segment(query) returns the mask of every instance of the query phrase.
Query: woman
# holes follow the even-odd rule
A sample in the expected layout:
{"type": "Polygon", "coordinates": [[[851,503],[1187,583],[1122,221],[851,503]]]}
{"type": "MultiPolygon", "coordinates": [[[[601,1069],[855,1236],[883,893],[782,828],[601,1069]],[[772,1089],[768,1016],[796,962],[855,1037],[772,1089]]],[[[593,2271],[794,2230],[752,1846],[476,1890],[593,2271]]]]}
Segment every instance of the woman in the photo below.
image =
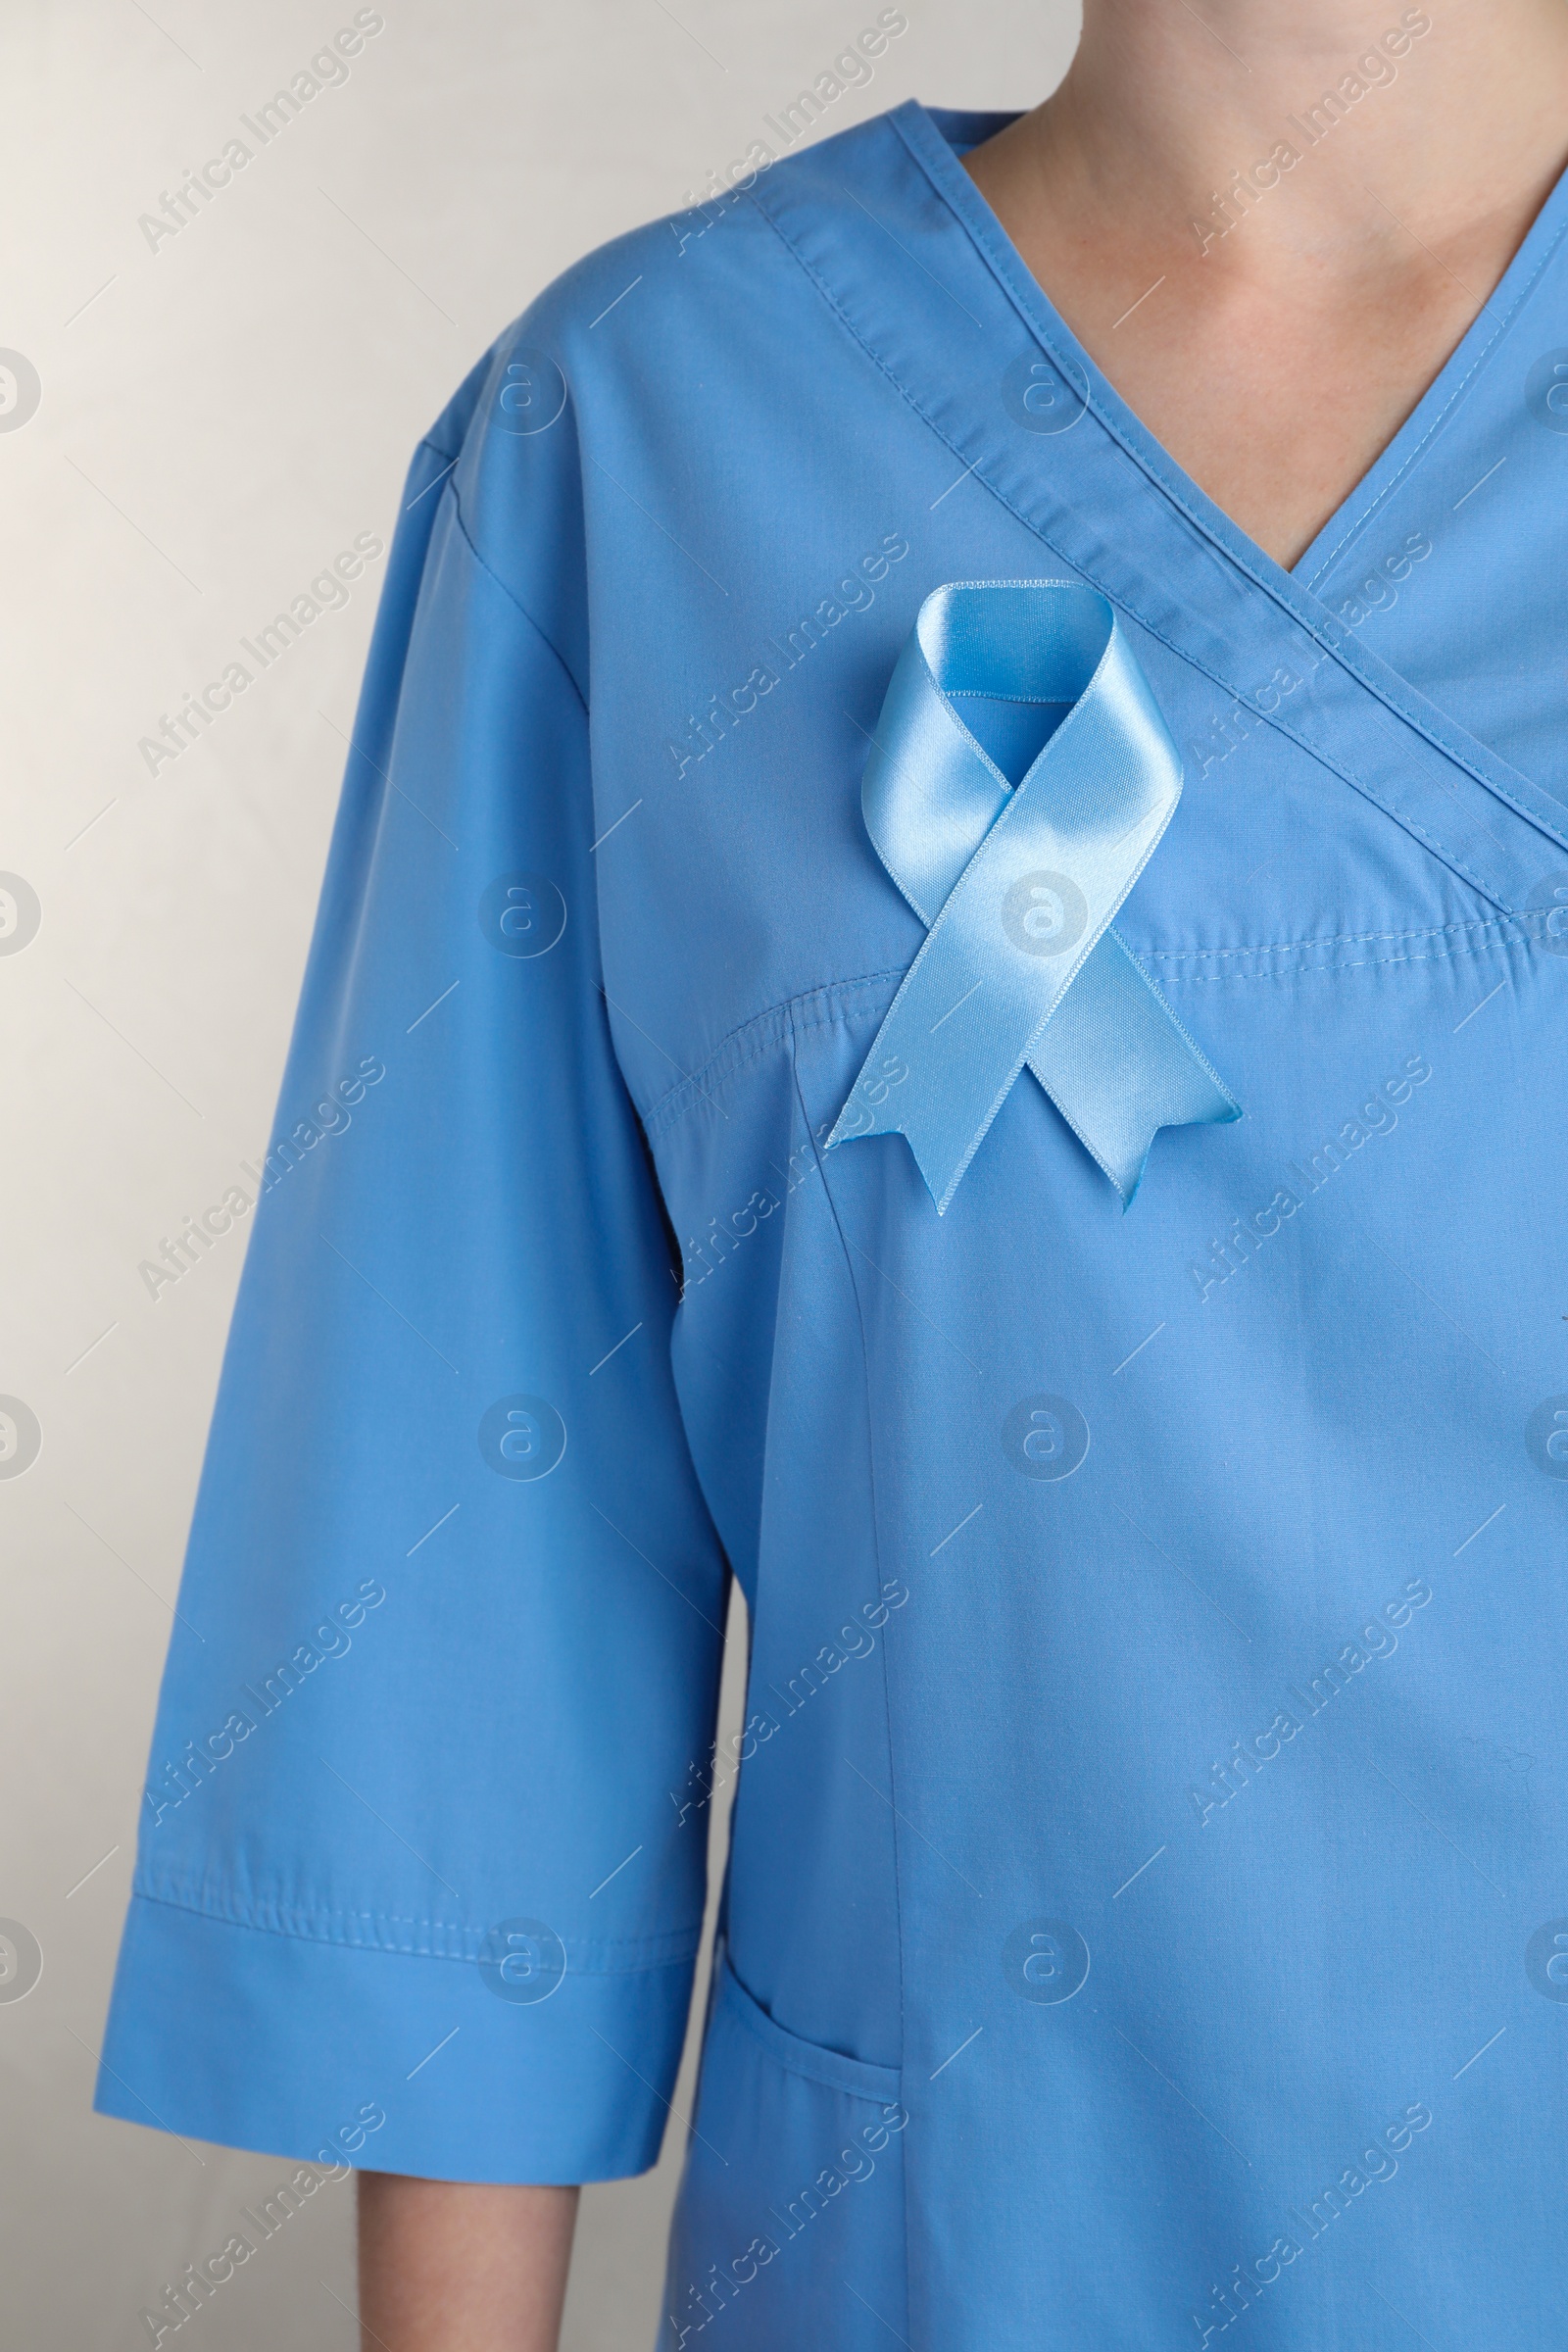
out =
{"type": "Polygon", "coordinates": [[[1568,24],[1544,0],[1369,12],[1345,0],[1093,0],[1068,80],[1022,120],[896,110],[580,264],[482,362],[416,457],[217,1416],[163,1701],[100,2105],[218,2141],[362,2167],[365,2328],[396,2352],[555,2343],[576,2184],[647,2167],[664,2132],[702,1913],[709,1792],[741,1768],[718,1966],[668,2275],[662,2345],[1158,2348],[1542,2341],[1561,2293],[1565,1593],[1554,1569],[1568,1476],[1561,1054],[1568,1027],[1560,508],[1568,463],[1568,24]],[[748,1710],[732,1753],[711,1752],[728,1574],[751,1610],[748,1710]]]}

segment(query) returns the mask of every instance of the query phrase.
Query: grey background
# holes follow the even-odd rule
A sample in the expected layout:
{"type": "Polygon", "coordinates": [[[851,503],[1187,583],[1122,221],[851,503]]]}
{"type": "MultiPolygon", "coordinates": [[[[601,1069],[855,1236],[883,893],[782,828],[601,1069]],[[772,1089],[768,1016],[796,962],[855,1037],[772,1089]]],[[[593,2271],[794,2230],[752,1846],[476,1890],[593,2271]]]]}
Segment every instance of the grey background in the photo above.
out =
{"type": "MultiPolygon", "coordinates": [[[[22,1396],[42,1424],[42,1453],[23,1477],[0,1479],[0,1652],[7,1766],[0,1784],[0,1915],[24,1921],[43,1949],[43,1977],[24,2000],[0,2002],[0,2096],[4,2110],[0,2336],[11,2349],[146,2344],[138,2315],[290,2168],[90,2116],[90,2090],[128,1878],[157,1682],[246,1224],[154,1300],[137,1267],[261,1155],[269,1131],[382,563],[176,760],[149,774],[137,743],[362,531],[390,538],[409,451],[486,344],[559,270],[608,236],[684,204],[877,15],[877,0],[571,0],[570,8],[384,0],[385,30],[191,224],[151,251],[137,221],[354,17],[353,1],[12,0],[0,28],[7,220],[0,346],[25,354],[42,382],[36,414],[0,433],[5,561],[0,580],[0,864],[37,892],[42,927],[22,953],[0,954],[0,1393],[22,1396]]],[[[1077,32],[1074,0],[906,0],[910,28],[823,121],[831,131],[906,98],[971,107],[1033,105],[1060,76],[1077,32]]],[[[322,2188],[193,2321],[209,2352],[284,2341],[303,2352],[353,2347],[352,2188],[322,2188]]],[[[680,2126],[655,2174],[586,2193],[564,2340],[570,2352],[630,2352],[652,2341],[680,2126]]],[[[674,2104],[687,2111],[692,2049],[674,2104]]]]}

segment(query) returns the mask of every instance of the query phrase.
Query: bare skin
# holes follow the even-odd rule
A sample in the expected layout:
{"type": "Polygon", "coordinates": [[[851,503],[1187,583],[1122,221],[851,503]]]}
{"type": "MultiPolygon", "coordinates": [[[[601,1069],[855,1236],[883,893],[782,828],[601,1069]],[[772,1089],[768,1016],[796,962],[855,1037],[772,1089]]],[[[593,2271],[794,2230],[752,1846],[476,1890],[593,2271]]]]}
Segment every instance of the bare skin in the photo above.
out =
{"type": "MultiPolygon", "coordinates": [[[[1292,564],[1376,459],[1483,307],[1561,169],[1568,146],[1568,13],[1558,0],[1426,0],[1432,27],[1314,145],[1290,128],[1400,19],[1402,0],[1087,0],[1082,48],[1052,99],[965,159],[971,174],[1035,275],[1097,363],[1178,464],[1273,558],[1292,564]],[[1209,199],[1284,140],[1300,155],[1221,238],[1209,199]]],[[[556,2352],[577,2193],[567,2188],[476,2186],[368,2174],[360,2177],[361,2292],[366,2352],[556,2352]]]]}
{"type": "Polygon", "coordinates": [[[364,2172],[359,2178],[361,2352],[556,2352],[579,2192],[575,2187],[476,2185],[364,2172]]]}
{"type": "Polygon", "coordinates": [[[1368,87],[1311,145],[1306,115],[1401,18],[1400,0],[1088,0],[1082,44],[1063,83],[1045,104],[970,154],[965,165],[1038,281],[1113,385],[1176,462],[1273,558],[1291,566],[1377,458],[1484,306],[1568,157],[1568,15],[1556,0],[1429,0],[1430,29],[1372,69],[1395,76],[1368,87]],[[1260,192],[1231,199],[1231,229],[1210,201],[1283,142],[1300,157],[1260,192]]]}

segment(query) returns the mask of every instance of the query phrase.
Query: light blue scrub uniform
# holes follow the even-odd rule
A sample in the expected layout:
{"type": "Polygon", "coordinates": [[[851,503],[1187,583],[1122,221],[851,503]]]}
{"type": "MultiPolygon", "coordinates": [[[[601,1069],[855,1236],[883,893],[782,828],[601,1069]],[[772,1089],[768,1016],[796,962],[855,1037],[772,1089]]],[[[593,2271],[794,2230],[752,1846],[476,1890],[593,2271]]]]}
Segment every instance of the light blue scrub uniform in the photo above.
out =
{"type": "MultiPolygon", "coordinates": [[[[1568,2278],[1568,198],[1559,186],[1454,357],[1293,572],[1276,567],[1183,475],[1108,386],[1034,284],[957,159],[1004,121],[906,107],[767,170],[744,195],[624,237],[567,272],[479,365],[414,460],[214,1426],[158,1721],[99,2107],[273,2154],[475,2181],[586,2181],[646,2168],[665,2132],[701,1924],[710,1790],[739,1773],[720,1958],[667,2282],[662,2347],[1262,2352],[1507,2352],[1556,2339],[1568,2278]],[[832,1135],[928,931],[870,836],[860,782],[900,652],[939,587],[1067,581],[1102,598],[1181,757],[1183,797],[1115,916],[1114,934],[1241,1112],[1163,1128],[1130,1206],[1028,1069],[1007,1087],[941,1214],[904,1133],[832,1135]],[[728,1575],[753,1628],[745,1730],[712,1753],[728,1575]]],[[[1013,783],[1062,710],[1020,713],[980,685],[949,698],[1013,783]]],[[[906,782],[942,824],[941,778],[915,760],[906,782]]]]}

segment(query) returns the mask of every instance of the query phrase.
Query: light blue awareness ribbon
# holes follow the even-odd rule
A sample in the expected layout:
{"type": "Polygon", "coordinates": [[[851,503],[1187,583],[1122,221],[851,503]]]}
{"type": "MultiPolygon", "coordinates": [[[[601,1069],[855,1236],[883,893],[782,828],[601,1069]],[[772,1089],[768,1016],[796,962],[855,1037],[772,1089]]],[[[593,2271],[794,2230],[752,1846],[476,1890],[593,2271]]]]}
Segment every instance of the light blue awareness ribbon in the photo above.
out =
{"type": "Polygon", "coordinates": [[[1043,580],[949,583],[927,596],[894,671],[864,773],[861,808],[878,857],[929,933],[892,1004],[827,1144],[886,1133],[904,1133],[941,1214],[1025,1063],[1129,1206],[1160,1126],[1235,1121],[1241,1110],[1110,924],[1170,821],[1181,792],[1181,760],[1109,602],[1084,585],[1043,580]],[[989,751],[960,713],[966,698],[989,751]]]}

